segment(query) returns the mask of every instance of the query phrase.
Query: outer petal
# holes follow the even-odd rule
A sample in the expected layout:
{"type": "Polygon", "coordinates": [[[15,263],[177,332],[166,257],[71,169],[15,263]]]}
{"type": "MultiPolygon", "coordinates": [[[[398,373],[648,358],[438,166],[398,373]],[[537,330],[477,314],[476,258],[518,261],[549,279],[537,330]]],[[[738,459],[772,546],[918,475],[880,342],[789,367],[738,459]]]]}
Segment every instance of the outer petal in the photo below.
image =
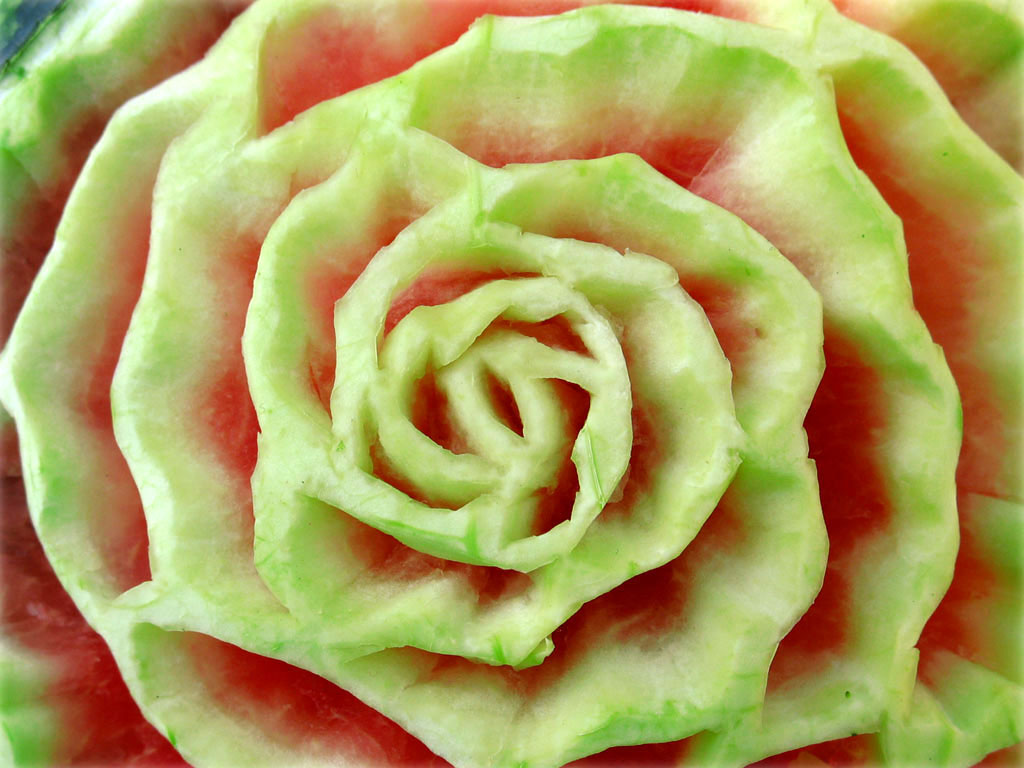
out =
{"type": "MultiPolygon", "coordinates": [[[[1019,320],[1024,302],[1024,229],[1018,212],[1024,202],[1024,184],[959,121],[919,63],[890,41],[825,13],[814,27],[816,57],[833,79],[844,133],[856,163],[869,176],[903,223],[915,303],[949,362],[964,403],[964,440],[957,471],[961,543],[953,584],[921,635],[920,685],[905,730],[898,716],[884,733],[881,754],[896,762],[938,759],[965,765],[1022,738],[1020,608],[1023,593],[1019,559],[1009,555],[1003,543],[1024,538],[1024,509],[1021,505],[1024,368],[1019,320]],[[953,701],[972,701],[966,709],[953,701]]],[[[904,40],[925,42],[925,29],[954,23],[966,38],[992,27],[1020,37],[1013,11],[980,3],[891,5],[851,3],[845,9],[888,30],[890,22],[906,32],[904,40]]],[[[959,107],[957,86],[978,85],[982,67],[952,49],[945,58],[976,70],[972,76],[955,82],[950,96],[959,107]]],[[[1019,76],[1018,45],[1007,43],[1006,57],[996,78],[1019,76]]],[[[1012,121],[1019,113],[1011,96],[1008,108],[994,111],[1012,121]]],[[[950,67],[932,67],[949,91],[950,67]]],[[[938,54],[934,42],[921,51],[930,65],[938,54]]]]}
{"type": "Polygon", "coordinates": [[[961,116],[995,151],[1020,172],[1024,166],[1024,105],[1021,94],[1024,90],[1024,9],[1012,0],[961,0],[955,3],[932,0],[834,0],[836,7],[846,15],[903,43],[926,65],[938,81],[961,116]]]}

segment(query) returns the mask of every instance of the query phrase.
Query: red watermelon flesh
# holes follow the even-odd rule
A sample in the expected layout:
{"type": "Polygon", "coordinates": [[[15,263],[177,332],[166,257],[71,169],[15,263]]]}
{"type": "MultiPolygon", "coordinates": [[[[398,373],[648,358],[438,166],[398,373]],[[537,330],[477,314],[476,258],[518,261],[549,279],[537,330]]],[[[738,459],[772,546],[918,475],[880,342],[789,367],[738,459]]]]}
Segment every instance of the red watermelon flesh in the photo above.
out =
{"type": "MultiPolygon", "coordinates": [[[[3,571],[5,577],[3,635],[46,660],[53,676],[40,697],[57,712],[58,737],[48,764],[67,766],[125,765],[170,768],[188,765],[165,738],[145,720],[120,677],[114,660],[102,639],[84,621],[56,579],[32,529],[19,480],[8,479],[3,482],[3,571]]],[[[197,634],[186,641],[187,655],[207,679],[223,706],[298,742],[324,735],[336,742],[336,750],[379,764],[422,767],[447,765],[401,728],[352,696],[318,677],[285,664],[251,654],[197,634]]]]}
{"type": "Polygon", "coordinates": [[[853,155],[904,223],[915,303],[938,343],[942,345],[961,392],[964,415],[964,440],[957,473],[961,542],[953,584],[921,636],[922,670],[928,670],[933,650],[943,648],[1015,679],[1019,674],[1019,654],[1007,656],[1002,644],[1015,645],[998,622],[986,627],[991,618],[1006,614],[1007,606],[1021,590],[977,538],[979,526],[983,528],[985,511],[976,505],[975,496],[1014,499],[1020,438],[1013,435],[1021,405],[996,395],[997,387],[976,354],[981,328],[992,327],[982,319],[971,318],[975,307],[985,307],[988,291],[982,280],[991,251],[985,251],[983,229],[999,209],[969,210],[963,196],[932,194],[899,182],[912,176],[893,156],[886,157],[878,144],[867,141],[860,127],[848,119],[843,128],[853,155]]]}
{"type": "Polygon", "coordinates": [[[130,695],[103,640],[85,622],[57,580],[33,531],[20,480],[15,478],[3,479],[2,522],[2,570],[4,577],[2,628],[4,636],[42,659],[48,668],[48,681],[38,696],[57,713],[58,740],[50,748],[49,763],[56,765],[121,765],[180,766],[187,765],[164,738],[145,720],[130,695]]]}

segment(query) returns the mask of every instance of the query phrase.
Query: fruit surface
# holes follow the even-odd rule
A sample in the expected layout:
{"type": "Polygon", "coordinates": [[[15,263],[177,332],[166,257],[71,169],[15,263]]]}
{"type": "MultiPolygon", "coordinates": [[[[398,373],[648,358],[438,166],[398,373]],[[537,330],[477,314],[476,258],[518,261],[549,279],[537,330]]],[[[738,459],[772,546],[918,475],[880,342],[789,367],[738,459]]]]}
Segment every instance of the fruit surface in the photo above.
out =
{"type": "Polygon", "coordinates": [[[659,8],[516,2],[258,2],[221,33],[243,4],[196,3],[82,4],[45,26],[0,88],[5,231],[11,321],[44,253],[46,258],[2,356],[2,400],[17,422],[29,513],[9,478],[3,513],[18,547],[5,549],[5,678],[14,681],[2,710],[12,758],[22,763],[165,762],[173,752],[140,718],[102,650],[54,587],[48,566],[108,645],[134,702],[187,761],[202,764],[561,765],[570,762],[740,765],[762,760],[967,765],[1021,740],[1020,624],[1022,179],[959,119],[926,68],[901,46],[844,18],[827,3],[726,0],[659,8]],[[102,682],[120,716],[96,726],[82,692],[102,682]],[[72,645],[105,660],[75,679],[72,645]],[[216,40],[201,63],[157,86],[216,40]],[[28,513],[46,552],[31,544],[28,513]]]}

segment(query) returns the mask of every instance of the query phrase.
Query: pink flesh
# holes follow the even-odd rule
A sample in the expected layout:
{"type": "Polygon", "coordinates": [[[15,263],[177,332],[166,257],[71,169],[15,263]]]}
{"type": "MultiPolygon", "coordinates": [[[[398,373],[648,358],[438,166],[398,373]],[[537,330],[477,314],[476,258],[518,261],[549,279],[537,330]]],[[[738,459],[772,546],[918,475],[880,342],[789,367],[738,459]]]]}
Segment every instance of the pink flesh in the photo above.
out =
{"type": "Polygon", "coordinates": [[[496,376],[488,372],[487,377],[487,387],[490,400],[501,422],[509,429],[521,437],[525,434],[521,416],[518,406],[515,401],[513,392],[507,384],[496,376]]]}
{"type": "Polygon", "coordinates": [[[215,338],[235,340],[222,345],[213,361],[204,372],[205,382],[198,394],[194,411],[201,442],[212,447],[221,465],[227,468],[236,479],[244,496],[248,494],[248,480],[256,465],[258,424],[248,389],[241,344],[247,311],[261,246],[259,239],[247,235],[233,242],[213,263],[206,277],[217,293],[217,317],[207,329],[215,338]]]}
{"type": "Polygon", "coordinates": [[[633,441],[629,465],[616,493],[602,511],[601,517],[609,517],[628,516],[637,503],[650,488],[661,452],[661,438],[654,424],[656,416],[634,392],[631,419],[633,441]]]}
{"type": "Polygon", "coordinates": [[[470,448],[464,436],[452,420],[447,397],[437,384],[435,371],[429,369],[427,373],[417,384],[413,402],[411,423],[421,432],[440,446],[456,454],[470,453],[470,448]]]}
{"type": "Polygon", "coordinates": [[[997,751],[990,754],[977,764],[976,768],[1019,768],[1019,766],[1024,765],[1024,740],[1014,745],[997,751]]]}
{"type": "Polygon", "coordinates": [[[688,742],[684,740],[671,742],[646,744],[631,746],[614,747],[593,755],[569,763],[565,768],[641,768],[645,766],[651,768],[661,768],[684,765],[688,742]]]}
{"type": "Polygon", "coordinates": [[[326,411],[330,412],[330,399],[333,388],[336,362],[334,322],[334,308],[337,301],[344,296],[378,251],[391,243],[399,233],[421,214],[404,192],[396,192],[386,197],[376,211],[377,219],[370,224],[367,239],[344,254],[330,253],[316,254],[303,282],[308,308],[308,317],[312,327],[306,351],[311,389],[326,411]]]}
{"type": "Polygon", "coordinates": [[[148,536],[142,504],[127,464],[114,438],[110,394],[111,383],[134,306],[140,293],[149,244],[149,211],[152,187],[148,185],[140,200],[126,211],[115,244],[118,270],[111,277],[105,304],[94,308],[95,317],[83,324],[83,328],[98,329],[102,339],[100,349],[82,361],[89,369],[87,381],[77,383],[81,391],[72,395],[84,425],[92,430],[96,438],[93,460],[103,466],[103,502],[96,499],[83,508],[91,536],[101,551],[115,588],[123,591],[149,579],[148,536]]]}
{"type": "Polygon", "coordinates": [[[14,478],[2,479],[0,506],[0,571],[3,581],[0,635],[43,657],[56,675],[39,695],[53,708],[58,719],[53,764],[78,766],[129,765],[175,768],[186,765],[161,735],[145,721],[128,691],[103,640],[86,624],[55,576],[31,525],[21,482],[14,478]]]}
{"type": "Polygon", "coordinates": [[[794,677],[813,674],[833,657],[843,653],[858,617],[850,613],[849,594],[857,569],[863,566],[859,558],[859,546],[885,534],[893,516],[882,470],[879,441],[885,432],[887,417],[878,373],[862,361],[854,345],[826,327],[825,346],[826,369],[805,421],[811,459],[816,462],[822,509],[830,543],[827,570],[822,588],[812,605],[779,646],[769,674],[768,691],[794,677]]]}
{"type": "MultiPolygon", "coordinates": [[[[921,654],[918,677],[931,686],[941,686],[945,668],[941,651],[948,651],[966,659],[998,671],[1003,671],[1005,663],[1000,657],[1000,642],[1009,645],[1015,641],[1010,637],[1001,637],[1000,626],[992,620],[1007,609],[996,600],[1005,590],[1004,585],[1013,583],[1014,576],[1009,573],[1002,573],[994,567],[987,554],[972,535],[964,530],[957,556],[954,579],[938,607],[926,624],[918,644],[921,654]]],[[[1011,669],[1004,672],[1012,678],[1019,670],[1011,669]]],[[[1020,631],[1019,625],[1016,629],[1016,637],[1019,643],[1020,631]]],[[[970,499],[964,499],[961,506],[971,504],[970,499]]]]}
{"type": "Polygon", "coordinates": [[[67,169],[61,178],[50,182],[45,188],[34,187],[21,203],[15,226],[10,233],[0,235],[0,251],[3,255],[0,265],[0,345],[5,343],[34,278],[53,242],[55,231],[72,185],[85,159],[102,132],[109,115],[95,111],[87,111],[77,119],[69,120],[62,143],[67,169]]]}
{"type": "Polygon", "coordinates": [[[571,460],[571,453],[576,439],[583,427],[589,412],[591,402],[589,393],[578,386],[564,381],[549,380],[550,386],[554,388],[562,406],[562,411],[567,418],[562,452],[557,461],[559,469],[551,485],[537,489],[534,493],[537,505],[531,531],[532,535],[540,535],[549,531],[557,525],[570,519],[577,493],[580,489],[578,469],[571,460]]]}
{"type": "Polygon", "coordinates": [[[481,605],[487,605],[501,598],[515,597],[529,588],[532,581],[529,575],[509,570],[465,564],[430,556],[408,547],[392,537],[358,521],[352,521],[353,531],[350,537],[351,550],[360,558],[375,578],[398,582],[429,578],[435,578],[439,574],[449,574],[463,582],[467,588],[475,592],[481,605]]]}
{"type": "Polygon", "coordinates": [[[984,305],[986,298],[978,293],[977,279],[986,269],[986,255],[978,252],[972,232],[975,222],[963,222],[962,207],[953,205],[955,198],[944,200],[940,191],[914,188],[914,174],[903,169],[900,159],[887,154],[885,143],[870,140],[879,129],[861,125],[851,116],[841,111],[843,131],[855,162],[870,178],[902,222],[906,239],[914,301],[934,338],[943,348],[962,395],[964,414],[964,442],[957,474],[958,488],[964,491],[997,496],[1002,494],[998,476],[1006,460],[1007,443],[1004,416],[1000,412],[989,377],[976,357],[977,341],[980,331],[972,309],[984,305]],[[960,215],[952,215],[951,208],[960,208],[960,215]]]}
{"type": "Polygon", "coordinates": [[[780,754],[755,763],[751,768],[810,768],[821,765],[831,768],[846,768],[874,766],[881,763],[876,736],[870,735],[858,735],[826,742],[780,754]]]}
{"type": "Polygon", "coordinates": [[[915,176],[903,169],[900,159],[886,152],[886,144],[869,140],[874,131],[857,123],[852,116],[841,113],[843,130],[856,164],[870,177],[894,212],[903,220],[914,300],[936,342],[942,345],[962,397],[964,436],[957,472],[958,504],[961,520],[961,543],[952,585],[923,631],[921,642],[923,675],[936,668],[930,661],[933,652],[944,649],[999,670],[993,628],[976,618],[985,613],[977,607],[987,602],[998,612],[994,602],[1001,586],[1014,581],[996,569],[975,537],[971,493],[998,497],[1004,490],[1004,468],[1008,463],[1007,419],[1001,412],[989,376],[974,356],[979,330],[970,310],[986,301],[976,287],[976,276],[984,273],[985,255],[979,252],[961,213],[951,218],[948,201],[929,189],[909,189],[915,176]]]}
{"type": "Polygon", "coordinates": [[[377,764],[423,768],[441,768],[448,765],[393,722],[329,681],[285,662],[256,655],[204,635],[185,633],[181,638],[196,672],[203,680],[205,689],[219,707],[281,742],[306,754],[336,755],[351,760],[377,764]]]}
{"type": "Polygon", "coordinates": [[[714,331],[716,338],[732,368],[734,393],[747,384],[752,373],[748,358],[750,351],[764,333],[752,324],[744,314],[744,296],[741,290],[716,280],[705,278],[682,275],[680,279],[681,285],[688,295],[702,307],[714,331]]]}
{"type": "Polygon", "coordinates": [[[262,111],[265,130],[272,131],[318,103],[402,72],[425,55],[444,44],[427,40],[398,46],[382,41],[371,19],[348,19],[336,8],[326,7],[313,12],[300,21],[271,25],[263,44],[262,55],[262,111]]]}

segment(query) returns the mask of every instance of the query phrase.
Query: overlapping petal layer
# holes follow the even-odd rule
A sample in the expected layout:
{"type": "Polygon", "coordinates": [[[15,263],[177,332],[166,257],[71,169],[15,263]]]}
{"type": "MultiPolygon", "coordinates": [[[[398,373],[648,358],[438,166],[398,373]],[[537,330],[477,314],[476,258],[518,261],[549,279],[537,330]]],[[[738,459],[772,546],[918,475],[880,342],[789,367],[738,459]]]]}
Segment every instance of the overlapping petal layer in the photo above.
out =
{"type": "Polygon", "coordinates": [[[896,762],[969,761],[1017,739],[1015,651],[1000,629],[952,641],[942,630],[987,600],[996,622],[1015,618],[1013,577],[994,573],[992,528],[1020,529],[1015,496],[1019,366],[1010,343],[977,344],[987,330],[1013,321],[1020,264],[1019,180],[956,120],[913,58],[823,7],[747,2],[699,9],[759,21],[779,30],[670,11],[607,7],[541,20],[482,20],[461,40],[394,79],[315,106],[320,100],[398,72],[454,37],[480,9],[533,13],[551,9],[257,3],[201,65],[127,105],[112,121],[70,200],[53,249],[5,357],[8,402],[19,421],[33,515],[54,566],[88,619],[104,633],[146,714],[196,762],[382,761],[356,739],[308,733],[247,695],[258,661],[238,648],[293,664],[294,688],[316,698],[335,723],[344,707],[324,678],[358,694],[456,764],[556,764],[612,746],[693,738],[661,753],[665,760],[738,763],[856,732],[883,732],[878,754],[896,762]],[[956,577],[989,581],[937,612],[939,642],[925,645],[925,686],[912,690],[917,638],[949,582],[956,543],[953,477],[959,437],[953,382],[912,301],[944,348],[964,398],[966,441],[957,477],[965,546],[956,577]],[[927,277],[930,266],[957,273],[926,226],[943,213],[944,229],[974,246],[953,321],[937,305],[949,292],[927,277]],[[980,723],[974,705],[940,712],[936,702],[962,696],[995,702],[980,723]],[[820,377],[822,305],[826,370],[820,377]]]}
{"type": "Polygon", "coordinates": [[[887,0],[832,0],[845,15],[903,42],[927,66],[946,92],[951,102],[967,123],[1010,164],[1020,171],[1024,160],[1024,114],[1020,95],[1024,87],[1024,11],[1018,3],[995,0],[912,0],[906,3],[887,0]]]}

